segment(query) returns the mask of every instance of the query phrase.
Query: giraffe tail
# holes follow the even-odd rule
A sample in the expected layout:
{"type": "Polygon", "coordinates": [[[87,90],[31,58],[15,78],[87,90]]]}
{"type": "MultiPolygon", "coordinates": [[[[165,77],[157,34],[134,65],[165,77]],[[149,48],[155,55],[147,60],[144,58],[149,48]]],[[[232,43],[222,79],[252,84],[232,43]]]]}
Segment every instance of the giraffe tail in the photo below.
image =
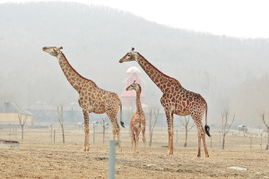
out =
{"type": "Polygon", "coordinates": [[[210,128],[207,124],[207,113],[208,109],[207,104],[206,102],[206,106],[205,117],[205,131],[208,136],[211,137],[210,132],[210,128]]]}
{"type": "Polygon", "coordinates": [[[124,122],[122,120],[122,106],[121,101],[119,105],[120,107],[120,123],[123,128],[125,128],[124,122]]]}

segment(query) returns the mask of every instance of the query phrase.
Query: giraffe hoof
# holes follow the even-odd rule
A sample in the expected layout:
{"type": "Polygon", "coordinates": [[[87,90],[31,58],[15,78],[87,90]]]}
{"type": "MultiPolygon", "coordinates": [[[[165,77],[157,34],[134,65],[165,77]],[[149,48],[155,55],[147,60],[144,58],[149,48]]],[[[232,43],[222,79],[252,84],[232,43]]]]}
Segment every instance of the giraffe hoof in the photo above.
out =
{"type": "Polygon", "coordinates": [[[209,157],[208,153],[205,157],[208,158],[209,158],[209,157]]]}
{"type": "Polygon", "coordinates": [[[87,146],[84,147],[84,152],[85,152],[89,151],[89,147],[87,146]]]}
{"type": "Polygon", "coordinates": [[[168,155],[173,155],[173,151],[168,151],[168,155]]]}
{"type": "Polygon", "coordinates": [[[199,159],[201,157],[199,153],[197,156],[199,159]]]}

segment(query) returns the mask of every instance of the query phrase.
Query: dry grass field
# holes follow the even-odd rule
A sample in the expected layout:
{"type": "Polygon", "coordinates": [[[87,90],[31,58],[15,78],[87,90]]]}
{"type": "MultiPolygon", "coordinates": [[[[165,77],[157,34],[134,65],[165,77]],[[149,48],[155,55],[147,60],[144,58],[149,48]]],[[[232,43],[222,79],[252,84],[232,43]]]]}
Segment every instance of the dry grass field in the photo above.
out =
{"type": "MultiPolygon", "coordinates": [[[[209,137],[207,140],[209,150],[210,158],[204,158],[203,154],[201,158],[196,158],[196,145],[197,141],[195,129],[190,133],[188,147],[183,148],[183,134],[180,132],[179,142],[175,144],[174,156],[167,155],[166,141],[167,137],[166,128],[156,130],[154,135],[152,148],[147,148],[144,150],[140,142],[140,153],[135,153],[131,152],[128,129],[122,130],[122,142],[123,152],[117,151],[116,174],[116,178],[135,178],[158,178],[162,179],[167,178],[217,178],[240,179],[269,178],[269,152],[261,148],[259,136],[251,138],[235,135],[228,135],[226,149],[224,150],[220,149],[220,138],[218,134],[213,132],[212,145],[211,147],[209,137]],[[229,167],[241,167],[245,169],[241,171],[233,169],[229,167]]],[[[111,129],[107,134],[105,144],[102,143],[102,138],[101,129],[97,129],[96,139],[96,143],[92,144],[89,152],[82,152],[83,138],[84,134],[82,129],[74,129],[68,128],[66,131],[66,144],[61,144],[60,130],[57,129],[55,145],[51,140],[50,129],[25,129],[25,137],[23,141],[20,140],[20,130],[0,129],[0,138],[19,140],[21,143],[19,148],[0,148],[0,178],[8,178],[12,179],[17,178],[53,178],[57,179],[64,178],[107,178],[108,172],[108,144],[110,137],[111,129]]]]}

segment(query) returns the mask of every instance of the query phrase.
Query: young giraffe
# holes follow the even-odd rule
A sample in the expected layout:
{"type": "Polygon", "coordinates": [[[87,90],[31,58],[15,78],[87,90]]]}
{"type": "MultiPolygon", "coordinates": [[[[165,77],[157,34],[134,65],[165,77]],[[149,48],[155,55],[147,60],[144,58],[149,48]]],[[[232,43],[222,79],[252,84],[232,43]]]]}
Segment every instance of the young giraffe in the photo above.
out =
{"type": "Polygon", "coordinates": [[[205,137],[205,133],[210,136],[209,130],[211,130],[207,124],[207,104],[204,98],[199,94],[189,91],[182,87],[178,80],[175,79],[166,75],[160,71],[145,59],[142,55],[137,52],[133,49],[129,52],[119,60],[120,63],[132,61],[136,61],[143,69],[151,79],[158,87],[163,93],[163,95],[160,100],[161,103],[164,108],[167,120],[168,128],[168,153],[173,155],[173,137],[174,133],[173,130],[173,114],[184,116],[191,115],[197,127],[198,131],[198,152],[197,156],[200,157],[200,153],[201,139],[202,139],[204,147],[205,156],[209,157],[206,145],[205,137]],[[205,113],[205,132],[202,125],[202,120],[205,113]]]}
{"type": "Polygon", "coordinates": [[[146,124],[144,112],[141,104],[140,97],[142,89],[140,85],[134,81],[133,83],[126,88],[127,91],[131,91],[132,90],[136,91],[136,110],[135,114],[132,117],[130,123],[130,127],[131,137],[132,147],[133,151],[137,151],[137,147],[139,139],[140,132],[142,131],[142,140],[144,144],[144,148],[145,146],[146,139],[145,136],[145,128],[146,124]]]}
{"type": "Polygon", "coordinates": [[[79,97],[78,102],[82,109],[84,120],[84,131],[85,135],[84,146],[84,151],[89,151],[89,113],[93,113],[100,114],[106,113],[111,121],[113,128],[113,138],[114,140],[116,135],[118,140],[120,139],[120,129],[117,120],[117,116],[120,106],[120,122],[122,127],[124,127],[124,124],[122,120],[122,105],[120,100],[117,94],[102,89],[97,86],[93,81],[83,77],[71,66],[65,56],[61,51],[62,47],[56,48],[58,47],[43,47],[43,51],[44,51],[57,58],[61,68],[65,76],[74,89],[79,93],[79,97]]]}

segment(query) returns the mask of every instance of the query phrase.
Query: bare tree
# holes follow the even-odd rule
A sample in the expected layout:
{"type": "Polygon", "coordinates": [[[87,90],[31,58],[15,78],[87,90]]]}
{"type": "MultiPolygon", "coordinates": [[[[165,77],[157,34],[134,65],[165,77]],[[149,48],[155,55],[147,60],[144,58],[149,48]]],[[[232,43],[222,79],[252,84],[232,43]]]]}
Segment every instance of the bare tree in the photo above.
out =
{"type": "Polygon", "coordinates": [[[233,123],[235,119],[235,114],[234,114],[232,119],[230,123],[229,124],[229,119],[230,115],[228,110],[227,110],[221,114],[222,120],[221,119],[221,124],[222,140],[222,149],[226,148],[225,147],[225,138],[227,134],[228,134],[233,123]]]}
{"type": "Polygon", "coordinates": [[[184,147],[188,147],[187,146],[188,133],[194,126],[194,122],[191,126],[190,124],[191,120],[190,116],[185,116],[183,121],[182,124],[185,130],[185,136],[184,147]]]}
{"type": "Polygon", "coordinates": [[[54,128],[53,133],[53,142],[55,145],[56,137],[56,130],[54,128]]]}
{"type": "Polygon", "coordinates": [[[23,115],[19,113],[18,115],[19,123],[19,124],[21,128],[21,138],[23,141],[24,137],[24,128],[26,123],[27,117],[28,116],[24,116],[23,118],[23,115]]]}
{"type": "Polygon", "coordinates": [[[63,111],[63,105],[59,105],[58,107],[57,105],[58,120],[59,123],[61,128],[62,134],[62,138],[64,144],[65,142],[65,137],[64,130],[64,126],[63,122],[64,124],[63,111]]]}
{"type": "Polygon", "coordinates": [[[265,118],[265,114],[262,114],[262,119],[265,126],[267,130],[267,144],[265,150],[268,150],[269,148],[269,125],[267,122],[266,124],[265,118]]]}
{"type": "Polygon", "coordinates": [[[260,141],[260,147],[262,150],[263,138],[263,133],[262,129],[259,129],[260,141]]]}
{"type": "Polygon", "coordinates": [[[155,108],[157,109],[151,109],[149,113],[149,145],[151,148],[152,144],[153,131],[156,125],[159,115],[159,108],[155,108]],[[154,114],[154,120],[153,122],[152,117],[154,114]]]}

